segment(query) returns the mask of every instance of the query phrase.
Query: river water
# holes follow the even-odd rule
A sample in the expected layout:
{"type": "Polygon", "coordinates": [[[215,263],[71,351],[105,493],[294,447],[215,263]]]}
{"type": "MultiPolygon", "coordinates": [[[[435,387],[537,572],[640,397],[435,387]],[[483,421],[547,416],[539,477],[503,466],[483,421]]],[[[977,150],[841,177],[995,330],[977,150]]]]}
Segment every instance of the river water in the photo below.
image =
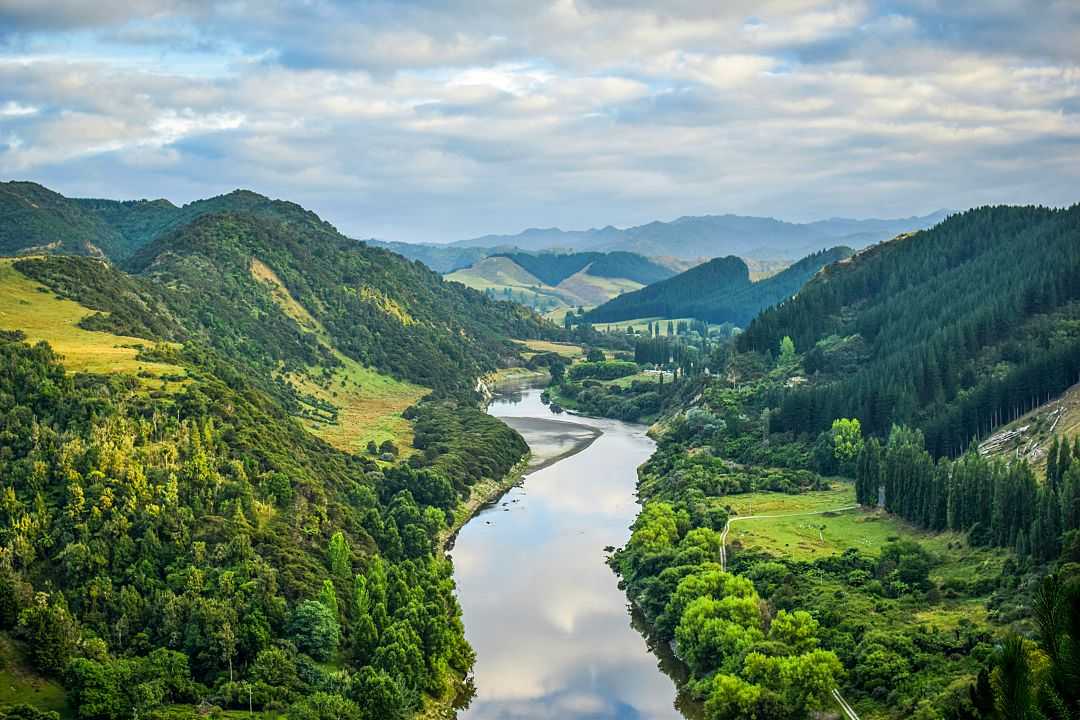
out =
{"type": "Polygon", "coordinates": [[[554,414],[540,402],[540,389],[520,388],[498,397],[488,410],[520,431],[533,450],[533,461],[523,483],[471,520],[458,535],[452,553],[467,637],[477,654],[473,677],[476,693],[469,706],[457,715],[462,720],[646,720],[676,720],[684,716],[676,707],[676,678],[681,669],[664,646],[651,652],[613,572],[606,564],[605,547],[624,545],[638,508],[635,501],[636,469],[655,449],[643,426],[615,421],[554,414]]]}

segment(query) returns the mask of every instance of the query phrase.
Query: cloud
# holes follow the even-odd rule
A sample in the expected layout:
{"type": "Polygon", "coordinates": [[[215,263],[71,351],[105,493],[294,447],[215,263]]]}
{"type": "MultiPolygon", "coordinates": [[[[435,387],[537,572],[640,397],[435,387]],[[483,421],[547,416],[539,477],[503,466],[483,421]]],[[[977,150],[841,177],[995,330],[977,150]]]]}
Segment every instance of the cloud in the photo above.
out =
{"type": "Polygon", "coordinates": [[[241,186],[300,201],[356,236],[447,240],[528,226],[630,224],[685,214],[732,211],[804,219],[824,214],[900,215],[987,202],[1073,203],[1080,165],[1080,12],[1074,3],[1051,0],[1036,14],[1020,1],[990,0],[975,13],[961,4],[918,0],[793,0],[647,3],[642,0],[485,0],[346,3],[159,2],[50,4],[0,0],[0,174],[43,180],[68,193],[133,197],[153,194],[184,201],[241,186]]]}

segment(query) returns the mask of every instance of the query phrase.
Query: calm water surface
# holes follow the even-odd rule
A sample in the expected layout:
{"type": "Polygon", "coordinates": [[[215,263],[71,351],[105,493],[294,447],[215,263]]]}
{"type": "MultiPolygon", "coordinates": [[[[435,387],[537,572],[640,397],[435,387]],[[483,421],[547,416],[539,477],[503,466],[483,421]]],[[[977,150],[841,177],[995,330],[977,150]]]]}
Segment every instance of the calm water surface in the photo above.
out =
{"type": "Polygon", "coordinates": [[[461,720],[573,719],[680,719],[684,715],[675,707],[677,688],[668,673],[680,672],[668,653],[653,654],[637,629],[616,576],[606,564],[605,546],[623,546],[638,508],[635,502],[636,467],[646,460],[655,448],[642,426],[613,421],[552,414],[539,400],[540,389],[523,389],[494,401],[489,410],[519,430],[533,449],[534,467],[523,483],[468,523],[459,534],[452,552],[467,637],[477,653],[474,680],[477,692],[468,708],[458,713],[461,720]],[[563,454],[588,444],[581,452],[558,459],[563,454]]]}

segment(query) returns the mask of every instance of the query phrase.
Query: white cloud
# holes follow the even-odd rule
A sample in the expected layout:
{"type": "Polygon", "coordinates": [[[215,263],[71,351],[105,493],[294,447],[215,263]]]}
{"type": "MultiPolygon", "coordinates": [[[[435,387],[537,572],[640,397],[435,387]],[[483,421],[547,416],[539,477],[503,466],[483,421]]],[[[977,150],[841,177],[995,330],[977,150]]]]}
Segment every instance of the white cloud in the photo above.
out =
{"type": "Polygon", "coordinates": [[[178,202],[241,185],[306,203],[355,235],[387,235],[409,239],[448,239],[533,225],[623,225],[689,213],[736,211],[804,218],[816,214],[907,214],[977,201],[1068,202],[1079,171],[1080,30],[1074,5],[1050,2],[1041,15],[1004,0],[973,16],[947,4],[911,0],[881,13],[874,2],[797,0],[650,3],[633,0],[555,0],[548,2],[465,0],[459,4],[267,5],[146,2],[127,14],[108,1],[94,10],[62,4],[51,21],[22,4],[0,2],[0,19],[11,18],[7,51],[0,44],[0,120],[11,138],[0,151],[0,171],[52,182],[62,191],[78,192],[89,173],[110,177],[110,187],[125,195],[174,195],[178,202]]]}
{"type": "Polygon", "coordinates": [[[39,112],[39,108],[28,105],[24,105],[14,101],[8,101],[0,105],[0,118],[7,117],[22,117],[35,114],[39,112]]]}

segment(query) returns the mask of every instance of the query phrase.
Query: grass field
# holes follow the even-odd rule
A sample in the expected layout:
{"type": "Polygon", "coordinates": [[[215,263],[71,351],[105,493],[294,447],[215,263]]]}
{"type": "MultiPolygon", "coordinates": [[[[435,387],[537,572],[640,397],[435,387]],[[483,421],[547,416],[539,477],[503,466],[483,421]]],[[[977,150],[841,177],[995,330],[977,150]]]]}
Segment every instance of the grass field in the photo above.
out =
{"type": "MultiPolygon", "coordinates": [[[[387,439],[392,440],[405,455],[412,446],[412,426],[400,414],[429,392],[427,388],[399,380],[362,365],[334,348],[331,338],[319,321],[290,294],[284,284],[271,268],[254,258],[250,269],[254,277],[267,284],[277,304],[302,327],[309,331],[328,347],[341,364],[328,379],[324,379],[316,368],[302,374],[294,374],[288,378],[301,392],[333,405],[337,410],[337,420],[305,418],[301,421],[309,431],[337,448],[350,452],[362,453],[370,440],[378,444],[387,439]]],[[[312,413],[323,415],[312,405],[312,413]]]]}
{"type": "Polygon", "coordinates": [[[411,424],[402,417],[402,412],[429,392],[427,388],[398,380],[361,365],[353,359],[341,355],[343,366],[337,369],[324,385],[310,376],[292,377],[294,384],[301,390],[337,407],[337,422],[321,421],[305,418],[301,421],[309,431],[339,449],[361,454],[370,440],[378,444],[388,439],[396,443],[403,456],[411,449],[413,436],[411,424]]]}
{"type": "MultiPolygon", "coordinates": [[[[137,360],[138,347],[154,345],[145,339],[86,330],[77,325],[81,320],[95,312],[73,301],[58,298],[46,288],[18,272],[13,266],[14,258],[0,258],[0,329],[22,331],[30,344],[45,340],[62,356],[65,367],[72,372],[149,374],[156,375],[185,375],[183,368],[170,364],[137,360]]],[[[150,380],[146,384],[158,387],[162,381],[150,380]]]]}
{"type": "Polygon", "coordinates": [[[40,709],[56,711],[64,718],[73,717],[68,706],[64,689],[58,683],[35,674],[25,663],[19,646],[5,633],[0,633],[0,706],[23,703],[32,705],[40,709]]]}
{"type": "Polygon", "coordinates": [[[565,358],[573,360],[581,358],[584,354],[584,350],[581,346],[568,343],[563,343],[540,340],[525,340],[520,342],[530,349],[534,354],[539,353],[554,352],[565,358]]]}
{"type": "Polygon", "coordinates": [[[998,570],[1008,553],[968,546],[964,535],[956,533],[930,533],[917,528],[896,517],[878,510],[855,509],[841,512],[799,516],[795,513],[817,513],[854,504],[854,487],[849,483],[836,482],[830,490],[791,495],[776,493],[754,493],[730,496],[728,505],[740,515],[788,515],[788,517],[772,517],[737,520],[730,525],[729,540],[733,547],[758,550],[793,559],[810,561],[852,548],[874,556],[885,543],[898,539],[915,540],[944,560],[930,575],[936,580],[968,577],[974,572],[992,572],[998,570]]]}
{"type": "MultiPolygon", "coordinates": [[[[640,372],[635,374],[611,380],[601,381],[604,385],[624,387],[628,387],[635,382],[659,382],[659,373],[653,372],[640,372]]],[[[673,382],[673,374],[669,372],[664,372],[664,383],[673,382]]]]}

